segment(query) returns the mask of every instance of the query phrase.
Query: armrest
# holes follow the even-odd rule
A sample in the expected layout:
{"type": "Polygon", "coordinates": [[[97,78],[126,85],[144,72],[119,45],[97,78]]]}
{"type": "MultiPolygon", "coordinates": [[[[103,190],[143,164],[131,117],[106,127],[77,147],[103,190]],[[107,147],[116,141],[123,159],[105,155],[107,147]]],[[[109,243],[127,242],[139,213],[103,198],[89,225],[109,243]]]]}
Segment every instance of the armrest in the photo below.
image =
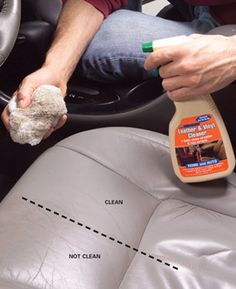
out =
{"type": "MultiPolygon", "coordinates": [[[[219,110],[220,111],[225,123],[230,136],[235,153],[236,153],[236,143],[235,122],[235,108],[232,104],[235,100],[235,82],[234,82],[230,85],[229,85],[223,89],[213,94],[214,98],[215,101],[219,110]],[[227,96],[227,101],[225,101],[225,100],[227,96]]],[[[236,25],[223,25],[225,26],[220,26],[210,31],[209,32],[208,34],[231,36],[236,35],[236,25]]]]}
{"type": "Polygon", "coordinates": [[[208,34],[215,34],[228,36],[232,36],[236,34],[236,25],[222,25],[224,26],[220,26],[215,28],[208,32],[208,34]]]}

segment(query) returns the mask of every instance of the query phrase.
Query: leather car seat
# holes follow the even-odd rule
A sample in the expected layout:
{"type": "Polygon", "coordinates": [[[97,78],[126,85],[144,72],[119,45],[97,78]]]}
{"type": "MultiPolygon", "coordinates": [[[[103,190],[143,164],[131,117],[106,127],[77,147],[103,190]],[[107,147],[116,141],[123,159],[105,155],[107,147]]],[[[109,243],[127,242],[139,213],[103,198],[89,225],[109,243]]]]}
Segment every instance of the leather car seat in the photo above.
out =
{"type": "Polygon", "coordinates": [[[9,289],[25,288],[30,289],[73,289],[77,288],[96,289],[129,289],[158,288],[193,289],[206,288],[210,289],[235,288],[236,280],[235,272],[236,252],[235,246],[236,238],[236,175],[213,182],[196,184],[183,184],[175,176],[171,164],[167,137],[154,132],[129,128],[104,128],[80,133],[64,140],[43,154],[30,168],[0,204],[0,288],[9,289]]]}
{"type": "Polygon", "coordinates": [[[53,0],[47,1],[45,4],[45,0],[22,0],[23,9],[22,7],[23,15],[23,21],[42,21],[48,23],[54,27],[56,26],[62,7],[62,0],[53,0]]]}
{"type": "Polygon", "coordinates": [[[0,204],[0,288],[9,289],[83,289],[142,289],[146,288],[177,289],[234,289],[236,282],[235,268],[236,258],[236,213],[235,209],[236,199],[236,177],[235,173],[227,178],[212,182],[195,184],[183,184],[175,177],[171,163],[167,137],[154,132],[130,128],[104,128],[84,132],[65,139],[47,151],[33,164],[0,204]]]}

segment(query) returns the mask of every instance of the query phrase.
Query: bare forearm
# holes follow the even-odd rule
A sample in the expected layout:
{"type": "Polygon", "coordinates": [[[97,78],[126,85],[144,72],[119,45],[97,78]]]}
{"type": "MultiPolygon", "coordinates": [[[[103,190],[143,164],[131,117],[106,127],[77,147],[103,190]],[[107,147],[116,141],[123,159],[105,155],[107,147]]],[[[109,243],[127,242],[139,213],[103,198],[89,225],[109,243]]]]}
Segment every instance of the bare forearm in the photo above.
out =
{"type": "Polygon", "coordinates": [[[104,18],[103,14],[84,0],[68,0],[61,14],[56,32],[56,35],[51,47],[48,52],[44,66],[49,67],[57,73],[66,82],[68,81],[88,44],[99,28],[104,18]]]}

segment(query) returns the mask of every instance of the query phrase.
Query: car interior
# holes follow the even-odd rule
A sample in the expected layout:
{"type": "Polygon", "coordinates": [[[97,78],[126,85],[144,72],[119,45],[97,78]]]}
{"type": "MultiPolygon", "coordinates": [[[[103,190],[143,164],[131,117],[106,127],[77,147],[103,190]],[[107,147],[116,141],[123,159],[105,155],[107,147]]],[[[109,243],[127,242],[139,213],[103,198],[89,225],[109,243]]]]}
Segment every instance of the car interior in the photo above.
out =
{"type": "MultiPolygon", "coordinates": [[[[206,288],[218,289],[235,288],[236,240],[236,178],[235,173],[224,179],[196,184],[184,184],[176,178],[171,164],[168,141],[168,125],[176,109],[163,90],[160,77],[142,81],[131,81],[112,83],[99,83],[79,77],[76,70],[69,83],[65,100],[68,111],[68,120],[65,126],[37,146],[21,145],[12,142],[1,122],[0,129],[0,288],[9,289],[26,288],[30,289],[39,288],[73,289],[78,288],[94,289],[189,288],[193,289],[206,288]]],[[[62,0],[0,0],[0,111],[2,111],[23,78],[40,67],[52,40],[62,5],[62,0]]],[[[232,84],[212,95],[227,127],[235,152],[236,148],[235,112],[234,108],[236,83],[232,84]]],[[[187,21],[186,14],[169,3],[156,15],[168,19],[187,21]]],[[[228,25],[211,30],[210,34],[234,35],[236,26],[228,25]]],[[[142,5],[152,1],[137,1],[134,10],[142,11],[142,5]]]]}
{"type": "MultiPolygon", "coordinates": [[[[11,177],[13,182],[23,173],[33,160],[47,148],[64,138],[80,131],[106,126],[125,126],[138,127],[152,130],[167,134],[168,130],[168,124],[174,112],[174,106],[163,93],[160,79],[151,79],[142,83],[138,82],[130,82],[118,84],[107,84],[97,83],[79,78],[75,72],[68,86],[68,93],[66,97],[68,112],[68,120],[65,126],[52,137],[37,148],[30,148],[27,146],[20,146],[10,142],[8,135],[1,136],[1,144],[11,155],[5,155],[1,162],[1,172],[11,177]],[[17,154],[20,157],[17,168],[12,171],[11,161],[15,158],[17,154]],[[27,155],[26,159],[22,160],[21,155],[27,155]],[[150,91],[148,95],[144,94],[146,90],[150,91]],[[166,111],[164,115],[159,114],[162,111],[166,111]]],[[[1,95],[0,104],[3,109],[12,94],[17,88],[22,79],[31,72],[35,71],[42,64],[46,52],[52,40],[53,34],[62,5],[60,1],[56,0],[48,1],[47,6],[44,1],[38,1],[22,0],[22,15],[21,23],[14,48],[10,56],[0,71],[1,91],[1,95]]],[[[140,9],[139,5],[133,9],[140,9]]]]}

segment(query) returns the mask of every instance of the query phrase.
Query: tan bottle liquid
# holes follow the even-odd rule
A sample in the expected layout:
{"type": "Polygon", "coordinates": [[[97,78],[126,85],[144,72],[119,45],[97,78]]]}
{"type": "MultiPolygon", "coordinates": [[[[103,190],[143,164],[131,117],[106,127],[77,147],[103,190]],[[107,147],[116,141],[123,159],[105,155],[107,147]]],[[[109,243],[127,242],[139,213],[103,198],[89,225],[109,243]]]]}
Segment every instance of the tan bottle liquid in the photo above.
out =
{"type": "MultiPolygon", "coordinates": [[[[198,97],[185,101],[175,102],[176,112],[169,125],[169,136],[171,156],[173,166],[175,173],[181,181],[187,183],[208,181],[228,176],[233,170],[235,166],[235,158],[231,142],[222,118],[211,96],[207,95],[198,97]]],[[[150,52],[156,48],[185,43],[192,40],[185,36],[179,36],[143,44],[143,51],[150,52]]]]}

